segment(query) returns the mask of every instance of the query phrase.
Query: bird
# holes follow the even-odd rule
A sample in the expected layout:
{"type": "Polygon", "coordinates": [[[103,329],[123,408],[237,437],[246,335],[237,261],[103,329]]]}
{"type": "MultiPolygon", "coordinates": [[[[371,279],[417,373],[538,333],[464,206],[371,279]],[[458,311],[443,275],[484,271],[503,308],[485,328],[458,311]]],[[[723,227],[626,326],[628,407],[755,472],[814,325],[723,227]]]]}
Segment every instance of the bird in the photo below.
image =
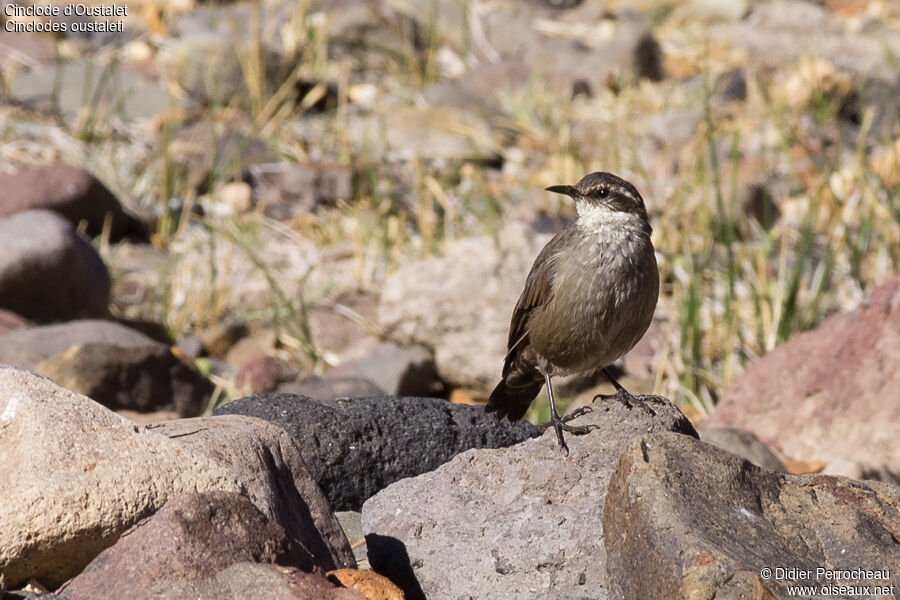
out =
{"type": "Polygon", "coordinates": [[[592,410],[589,405],[562,417],[557,413],[551,377],[602,371],[616,389],[616,396],[628,405],[633,398],[609,372],[607,367],[634,347],[648,329],[654,315],[659,293],[659,273],[651,237],[652,229],[644,200],[633,184],[611,173],[592,172],[573,185],[553,185],[545,190],[571,197],[575,202],[577,220],[561,230],[543,247],[532,266],[512,315],[501,379],[490,395],[485,411],[510,421],[520,420],[543,386],[547,387],[552,419],[541,426],[555,428],[558,445],[568,454],[563,431],[582,436],[597,426],[572,426],[568,422],[592,410]]]}

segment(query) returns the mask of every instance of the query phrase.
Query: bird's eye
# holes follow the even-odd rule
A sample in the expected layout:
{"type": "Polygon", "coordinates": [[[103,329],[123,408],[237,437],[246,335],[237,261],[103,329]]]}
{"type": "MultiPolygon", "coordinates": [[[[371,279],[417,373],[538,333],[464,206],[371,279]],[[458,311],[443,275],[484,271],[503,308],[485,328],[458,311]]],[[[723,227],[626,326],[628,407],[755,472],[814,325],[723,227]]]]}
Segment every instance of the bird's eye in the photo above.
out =
{"type": "Polygon", "coordinates": [[[601,188],[598,192],[598,196],[601,198],[605,198],[609,196],[609,190],[606,188],[601,188]]]}

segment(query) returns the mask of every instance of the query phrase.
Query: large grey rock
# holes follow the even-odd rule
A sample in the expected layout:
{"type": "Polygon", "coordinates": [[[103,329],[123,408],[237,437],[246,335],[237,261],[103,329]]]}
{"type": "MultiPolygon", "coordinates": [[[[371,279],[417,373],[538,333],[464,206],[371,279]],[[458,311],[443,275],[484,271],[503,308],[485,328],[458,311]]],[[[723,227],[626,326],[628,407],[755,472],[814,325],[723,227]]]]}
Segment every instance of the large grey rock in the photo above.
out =
{"type": "Polygon", "coordinates": [[[179,420],[142,428],[85,397],[60,388],[41,376],[4,366],[0,368],[0,490],[4,490],[0,513],[0,567],[11,588],[32,578],[52,588],[80,572],[100,552],[114,543],[125,530],[162,507],[169,499],[182,494],[219,490],[245,494],[270,521],[280,524],[291,538],[298,540],[324,569],[352,565],[353,555],[324,497],[309,475],[297,449],[283,430],[257,419],[236,416],[179,420]]]}
{"type": "Polygon", "coordinates": [[[14,311],[26,318],[39,322],[50,322],[89,317],[102,317],[107,315],[110,290],[110,278],[102,259],[87,240],[82,237],[64,217],[48,210],[28,210],[0,219],[0,306],[14,311]]]}
{"type": "Polygon", "coordinates": [[[63,587],[63,597],[72,599],[115,598],[122,600],[156,597],[151,590],[159,585],[209,578],[235,563],[248,562],[292,566],[307,572],[317,570],[315,558],[296,541],[289,537],[283,527],[268,520],[247,497],[231,492],[216,491],[175,497],[167,502],[157,513],[131,530],[112,546],[101,553],[77,576],[63,587]]]}
{"type": "Polygon", "coordinates": [[[608,483],[623,448],[632,437],[651,431],[675,431],[696,435],[688,420],[664,398],[648,397],[647,403],[636,403],[632,409],[612,400],[594,403],[593,412],[574,421],[577,425],[595,423],[599,429],[583,436],[567,436],[570,453],[567,457],[558,446],[552,428],[541,437],[504,449],[467,451],[433,472],[396,482],[364,503],[362,516],[371,567],[404,587],[408,599],[427,597],[454,600],[466,598],[606,598],[606,565],[601,517],[608,483]]]}
{"type": "Polygon", "coordinates": [[[169,347],[125,326],[103,320],[84,320],[18,330],[0,336],[0,361],[20,368],[34,370],[54,380],[57,384],[85,395],[111,409],[125,409],[145,412],[153,410],[173,410],[184,416],[197,416],[204,410],[214,386],[192,366],[176,357],[169,347]]]}
{"type": "Polygon", "coordinates": [[[76,228],[82,221],[86,223],[86,232],[92,236],[100,235],[108,221],[110,239],[117,240],[130,233],[142,233],[142,226],[138,221],[126,213],[119,201],[97,178],[82,169],[62,164],[24,166],[16,174],[0,173],[0,217],[31,209],[49,209],[65,217],[76,228]]]}
{"type": "Polygon", "coordinates": [[[710,417],[703,424],[703,428],[734,427],[750,431],[766,444],[790,459],[827,462],[838,459],[848,459],[900,470],[900,415],[896,402],[900,395],[900,279],[893,279],[873,290],[867,300],[857,310],[832,316],[816,329],[793,338],[754,363],[727,389],[710,417]]]}
{"type": "MultiPolygon", "coordinates": [[[[827,585],[868,585],[870,597],[893,597],[900,586],[900,547],[896,537],[900,529],[899,486],[821,475],[792,476],[762,469],[741,458],[694,439],[669,433],[654,433],[629,442],[610,481],[603,518],[603,525],[611,598],[784,598],[791,596],[786,587],[793,584],[815,586],[818,590],[827,585]],[[817,573],[818,568],[888,570],[886,577],[852,577],[835,581],[817,573]],[[874,592],[873,586],[895,586],[891,592],[874,592]],[[802,575],[776,572],[790,568],[809,572],[802,575]]],[[[823,595],[842,597],[864,595],[834,591],[823,595]]]]}
{"type": "Polygon", "coordinates": [[[548,237],[531,234],[521,223],[511,223],[502,229],[496,239],[487,236],[457,240],[448,244],[443,256],[413,262],[402,267],[387,277],[382,289],[379,320],[387,336],[401,345],[419,345],[432,351],[439,376],[449,383],[487,393],[498,380],[506,347],[510,316],[533,260],[548,237]]]}
{"type": "Polygon", "coordinates": [[[263,418],[285,428],[300,447],[307,465],[335,510],[359,510],[365,500],[393,482],[432,470],[469,448],[509,446],[538,434],[538,429],[524,421],[514,424],[499,421],[480,407],[451,404],[444,400],[428,398],[402,398],[386,396],[336,400],[321,403],[305,397],[273,392],[249,397],[228,404],[216,411],[215,415],[240,414],[263,418]]]}

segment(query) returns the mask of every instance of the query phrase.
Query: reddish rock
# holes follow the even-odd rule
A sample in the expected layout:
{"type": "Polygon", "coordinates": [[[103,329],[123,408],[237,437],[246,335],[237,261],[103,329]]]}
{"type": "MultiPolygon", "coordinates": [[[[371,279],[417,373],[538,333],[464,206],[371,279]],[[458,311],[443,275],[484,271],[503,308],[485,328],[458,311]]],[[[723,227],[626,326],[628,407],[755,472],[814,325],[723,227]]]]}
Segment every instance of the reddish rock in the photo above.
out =
{"type": "Polygon", "coordinates": [[[0,201],[0,217],[31,209],[48,209],[60,214],[77,227],[81,221],[87,222],[86,233],[91,236],[99,235],[103,231],[105,220],[110,219],[110,237],[116,240],[130,233],[139,233],[142,227],[136,220],[125,212],[118,199],[95,177],[82,169],[62,164],[32,165],[22,167],[16,174],[0,173],[0,187],[3,191],[0,201]]]}
{"type": "Polygon", "coordinates": [[[797,336],[754,363],[726,391],[710,418],[703,423],[704,428],[729,426],[751,431],[769,446],[792,458],[827,462],[840,458],[896,466],[900,455],[900,411],[897,401],[900,396],[900,278],[877,287],[859,309],[830,317],[816,330],[797,336]]]}
{"type": "Polygon", "coordinates": [[[288,536],[283,527],[267,519],[249,499],[233,492],[214,491],[175,497],[155,514],[126,533],[111,547],[103,551],[76,577],[64,587],[67,598],[146,598],[154,585],[161,581],[188,581],[207,578],[232,565],[239,562],[265,563],[292,566],[307,572],[316,570],[315,560],[309,552],[288,536]]]}
{"type": "Polygon", "coordinates": [[[326,571],[355,564],[352,551],[322,492],[310,476],[299,451],[282,428],[252,418],[234,416],[177,420],[142,428],[89,400],[34,374],[0,365],[0,490],[4,490],[0,511],[0,568],[11,588],[33,579],[53,588],[81,572],[98,554],[118,541],[122,533],[163,507],[171,499],[186,494],[213,491],[235,492],[248,497],[270,522],[276,523],[316,559],[316,564],[326,571]]]}
{"type": "Polygon", "coordinates": [[[16,313],[5,309],[0,309],[0,335],[19,329],[31,327],[35,324],[16,313]]]}
{"type": "Polygon", "coordinates": [[[104,587],[97,590],[100,595],[75,595],[66,590],[54,597],[63,600],[75,600],[114,597],[118,600],[131,599],[179,600],[201,598],[214,598],[218,600],[243,600],[250,597],[256,600],[366,600],[364,595],[349,589],[337,588],[322,576],[303,572],[295,568],[263,563],[240,562],[236,563],[209,577],[189,580],[162,579],[152,583],[147,587],[128,592],[121,596],[106,596],[104,587]]]}
{"type": "Polygon", "coordinates": [[[36,322],[55,322],[78,318],[107,317],[110,289],[110,278],[104,262],[88,240],[78,233],[64,217],[47,210],[29,210],[0,218],[0,305],[36,322]]]}

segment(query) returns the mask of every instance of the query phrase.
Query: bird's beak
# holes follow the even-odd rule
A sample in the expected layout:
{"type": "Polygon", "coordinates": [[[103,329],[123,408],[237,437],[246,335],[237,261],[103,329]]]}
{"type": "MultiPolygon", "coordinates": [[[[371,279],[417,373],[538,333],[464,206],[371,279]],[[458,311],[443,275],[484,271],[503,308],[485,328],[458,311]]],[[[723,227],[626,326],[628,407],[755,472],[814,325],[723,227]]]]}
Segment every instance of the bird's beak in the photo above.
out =
{"type": "Polygon", "coordinates": [[[568,185],[557,185],[546,188],[546,191],[548,191],[565,195],[572,197],[576,194],[576,190],[574,186],[568,185]]]}

